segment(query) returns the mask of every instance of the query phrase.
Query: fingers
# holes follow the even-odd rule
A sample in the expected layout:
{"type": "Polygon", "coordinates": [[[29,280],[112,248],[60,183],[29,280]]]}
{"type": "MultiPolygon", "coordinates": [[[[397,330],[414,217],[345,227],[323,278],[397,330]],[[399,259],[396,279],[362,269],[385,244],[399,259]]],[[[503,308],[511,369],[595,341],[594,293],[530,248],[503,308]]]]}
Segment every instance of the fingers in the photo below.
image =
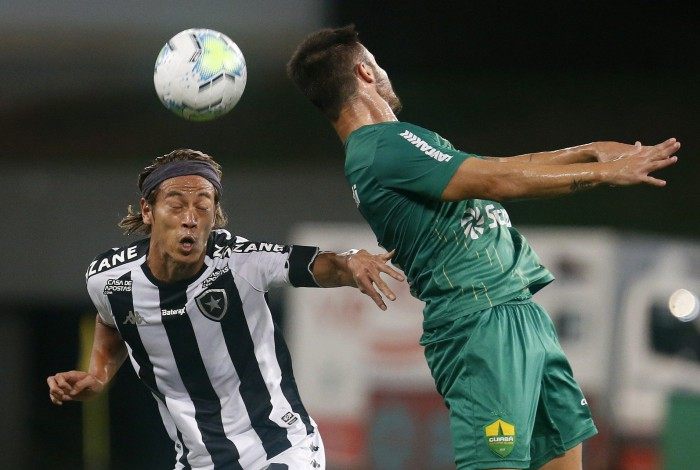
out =
{"type": "Polygon", "coordinates": [[[63,374],[57,374],[55,377],[55,381],[57,385],[64,393],[68,393],[71,391],[72,387],[65,379],[63,374]]]}
{"type": "Polygon", "coordinates": [[[674,137],[652,146],[646,146],[642,145],[641,141],[636,141],[634,145],[634,150],[623,156],[651,155],[654,158],[665,158],[671,155],[679,149],[680,149],[681,145],[674,137]]]}
{"type": "Polygon", "coordinates": [[[378,272],[375,279],[373,276],[372,280],[376,286],[381,292],[387,298],[392,301],[396,300],[396,296],[391,289],[381,277],[378,272]]]}
{"type": "Polygon", "coordinates": [[[63,393],[59,390],[50,390],[49,394],[49,398],[52,403],[59,406],[63,404],[63,393]]]}
{"type": "Polygon", "coordinates": [[[49,386],[50,396],[52,403],[59,405],[66,401],[72,401],[80,390],[76,391],[74,384],[77,384],[91,376],[82,371],[77,371],[73,371],[61,372],[47,378],[47,385],[49,386]]]}
{"type": "Polygon", "coordinates": [[[677,163],[678,157],[673,154],[680,148],[681,144],[675,138],[671,138],[652,146],[643,146],[639,140],[635,142],[634,151],[624,156],[612,161],[618,166],[616,181],[612,181],[612,184],[632,185],[641,183],[658,187],[662,187],[666,185],[666,181],[661,179],[650,176],[651,173],[661,170],[677,163]]]}
{"type": "Polygon", "coordinates": [[[651,173],[668,167],[676,163],[679,159],[675,156],[661,160],[657,160],[650,163],[647,169],[646,174],[651,173]]]}
{"type": "Polygon", "coordinates": [[[673,156],[674,157],[667,158],[663,160],[657,160],[650,164],[647,170],[646,174],[642,180],[643,183],[658,187],[662,187],[666,185],[666,181],[661,179],[650,176],[649,173],[650,173],[669,167],[677,162],[677,157],[673,156]]]}
{"type": "Polygon", "coordinates": [[[642,181],[645,183],[654,186],[658,187],[662,187],[666,185],[666,181],[649,176],[648,176],[642,181]]]}
{"type": "Polygon", "coordinates": [[[381,277],[380,271],[378,270],[366,269],[366,276],[363,276],[359,279],[361,284],[361,291],[372,298],[379,308],[383,310],[387,309],[380,292],[387,298],[393,301],[396,299],[396,295],[381,277]]]}
{"type": "Polygon", "coordinates": [[[61,405],[65,401],[70,401],[71,399],[69,394],[71,387],[65,380],[62,374],[57,374],[54,376],[47,377],[47,383],[50,390],[49,397],[52,402],[57,405],[61,405]]]}
{"type": "Polygon", "coordinates": [[[673,138],[653,146],[645,147],[637,147],[639,150],[630,155],[632,156],[645,159],[649,161],[660,161],[668,159],[680,148],[681,144],[673,138]]]}
{"type": "Polygon", "coordinates": [[[653,164],[654,167],[652,171],[655,171],[664,168],[668,167],[674,164],[678,161],[678,157],[677,156],[673,156],[666,159],[657,161],[653,164]]]}
{"type": "Polygon", "coordinates": [[[50,393],[49,396],[51,402],[56,405],[60,406],[63,404],[60,400],[56,398],[50,393]]]}
{"type": "Polygon", "coordinates": [[[396,295],[394,293],[381,277],[382,272],[387,274],[399,282],[403,282],[405,278],[403,274],[385,263],[395,255],[395,249],[390,252],[379,256],[383,263],[376,264],[376,272],[370,271],[370,277],[374,283],[384,295],[392,301],[396,299],[396,295]]]}
{"type": "Polygon", "coordinates": [[[60,388],[57,384],[55,379],[52,375],[47,378],[47,383],[49,387],[49,397],[52,403],[58,405],[62,404],[61,398],[63,394],[62,390],[60,388]]]}
{"type": "Polygon", "coordinates": [[[380,271],[385,273],[392,277],[394,279],[400,282],[404,282],[405,278],[402,273],[401,273],[390,266],[385,264],[382,264],[377,267],[380,271]]]}
{"type": "Polygon", "coordinates": [[[679,149],[681,145],[675,138],[672,138],[654,146],[660,153],[666,156],[670,155],[679,149]]]}
{"type": "Polygon", "coordinates": [[[94,385],[95,381],[93,376],[87,375],[82,379],[75,384],[72,391],[71,390],[70,395],[74,397],[87,388],[89,388],[94,385]]]}
{"type": "Polygon", "coordinates": [[[363,274],[355,277],[361,292],[371,297],[377,306],[382,310],[386,310],[387,308],[381,294],[393,302],[396,298],[396,295],[381,277],[381,272],[386,272],[385,269],[392,269],[383,265],[376,269],[367,268],[363,274]]]}
{"type": "Polygon", "coordinates": [[[352,257],[353,268],[353,275],[356,284],[360,291],[372,298],[376,305],[383,310],[388,309],[382,296],[393,301],[396,299],[396,295],[387,284],[382,277],[382,273],[385,273],[394,279],[401,282],[405,280],[404,275],[386,263],[395,255],[395,249],[387,253],[373,255],[362,250],[352,257]]]}
{"type": "Polygon", "coordinates": [[[677,139],[673,138],[664,142],[661,146],[663,150],[671,153],[676,151],[677,150],[681,147],[681,143],[675,140],[677,139]]]}
{"type": "Polygon", "coordinates": [[[398,281],[403,282],[405,279],[402,273],[394,269],[386,264],[395,254],[396,250],[395,249],[390,252],[378,255],[382,263],[377,264],[377,268],[381,271],[389,275],[398,281]]]}
{"type": "Polygon", "coordinates": [[[658,147],[669,146],[674,144],[677,143],[677,139],[673,138],[670,138],[666,140],[655,145],[653,146],[658,147]]]}
{"type": "Polygon", "coordinates": [[[381,310],[386,310],[387,307],[383,300],[381,296],[375,289],[371,281],[367,279],[361,281],[361,283],[359,287],[361,292],[369,296],[381,310]]]}
{"type": "Polygon", "coordinates": [[[71,384],[74,384],[85,377],[87,373],[83,371],[73,370],[71,371],[63,372],[55,375],[65,378],[66,381],[71,384]]]}

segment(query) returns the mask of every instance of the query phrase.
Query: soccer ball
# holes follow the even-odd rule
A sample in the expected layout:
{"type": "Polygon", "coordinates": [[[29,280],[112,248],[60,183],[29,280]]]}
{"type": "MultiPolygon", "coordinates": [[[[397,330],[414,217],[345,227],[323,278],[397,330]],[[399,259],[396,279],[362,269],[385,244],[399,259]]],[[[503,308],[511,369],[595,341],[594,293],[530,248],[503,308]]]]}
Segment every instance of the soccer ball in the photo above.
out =
{"type": "Polygon", "coordinates": [[[196,121],[206,121],[214,119],[230,111],[239,100],[245,88],[247,77],[247,68],[242,52],[230,38],[219,32],[207,29],[188,29],[172,37],[162,48],[155,63],[154,78],[155,89],[162,103],[171,111],[187,120],[196,121]]]}

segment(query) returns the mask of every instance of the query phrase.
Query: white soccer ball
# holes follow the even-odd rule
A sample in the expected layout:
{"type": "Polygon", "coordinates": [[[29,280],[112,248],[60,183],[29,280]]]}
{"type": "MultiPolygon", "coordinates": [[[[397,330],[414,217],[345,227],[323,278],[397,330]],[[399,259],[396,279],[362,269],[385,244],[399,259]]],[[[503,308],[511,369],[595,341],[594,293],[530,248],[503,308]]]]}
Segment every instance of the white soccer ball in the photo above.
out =
{"type": "Polygon", "coordinates": [[[230,111],[238,102],[245,88],[247,77],[247,70],[245,60],[239,47],[227,36],[219,32],[207,29],[188,29],[172,37],[162,48],[155,63],[154,80],[156,91],[162,103],[170,110],[179,116],[191,121],[205,121],[214,119],[230,111]]]}

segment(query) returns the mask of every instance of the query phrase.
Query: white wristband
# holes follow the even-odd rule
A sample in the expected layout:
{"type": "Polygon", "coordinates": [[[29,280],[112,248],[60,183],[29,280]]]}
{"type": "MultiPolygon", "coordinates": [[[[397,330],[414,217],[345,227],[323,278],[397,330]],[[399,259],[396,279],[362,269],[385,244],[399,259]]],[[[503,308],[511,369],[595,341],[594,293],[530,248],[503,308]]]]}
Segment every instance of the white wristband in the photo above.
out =
{"type": "Polygon", "coordinates": [[[361,250],[357,249],[351,249],[339,254],[342,256],[345,256],[346,258],[346,262],[348,262],[352,256],[353,256],[359,252],[361,250]]]}

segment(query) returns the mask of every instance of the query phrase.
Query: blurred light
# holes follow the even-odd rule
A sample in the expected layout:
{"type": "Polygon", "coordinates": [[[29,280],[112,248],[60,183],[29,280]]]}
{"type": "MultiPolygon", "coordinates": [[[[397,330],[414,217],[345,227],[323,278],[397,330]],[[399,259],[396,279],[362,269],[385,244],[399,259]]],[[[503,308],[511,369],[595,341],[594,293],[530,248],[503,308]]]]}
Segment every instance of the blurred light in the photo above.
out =
{"type": "Polygon", "coordinates": [[[700,303],[696,295],[685,289],[679,289],[672,293],[669,299],[669,308],[671,313],[680,321],[687,322],[691,321],[697,318],[700,310],[700,303]]]}

